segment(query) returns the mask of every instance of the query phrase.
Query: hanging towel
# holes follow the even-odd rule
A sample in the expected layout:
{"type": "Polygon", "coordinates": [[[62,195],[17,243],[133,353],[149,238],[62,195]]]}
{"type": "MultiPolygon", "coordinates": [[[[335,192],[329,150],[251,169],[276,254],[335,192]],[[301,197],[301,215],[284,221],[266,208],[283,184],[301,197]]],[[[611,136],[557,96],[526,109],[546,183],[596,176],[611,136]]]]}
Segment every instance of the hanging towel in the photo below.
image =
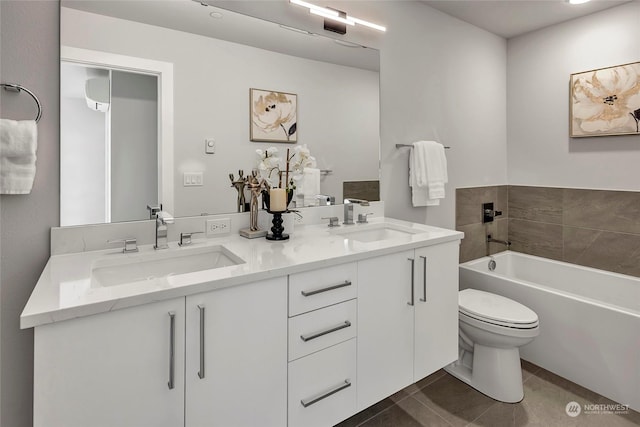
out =
{"type": "Polygon", "coordinates": [[[16,121],[5,119],[0,119],[0,194],[29,194],[32,188],[36,171],[37,127],[35,120],[16,121]]]}
{"type": "Polygon", "coordinates": [[[296,184],[296,194],[303,197],[303,206],[314,206],[317,204],[317,200],[316,196],[321,193],[320,190],[320,170],[316,168],[305,167],[301,179],[296,184]]]}
{"type": "Polygon", "coordinates": [[[448,181],[448,177],[446,159],[444,152],[444,146],[434,141],[419,141],[412,144],[409,163],[410,178],[409,183],[412,190],[412,203],[414,207],[425,206],[434,206],[439,205],[439,199],[445,198],[445,191],[444,186],[448,181]]]}

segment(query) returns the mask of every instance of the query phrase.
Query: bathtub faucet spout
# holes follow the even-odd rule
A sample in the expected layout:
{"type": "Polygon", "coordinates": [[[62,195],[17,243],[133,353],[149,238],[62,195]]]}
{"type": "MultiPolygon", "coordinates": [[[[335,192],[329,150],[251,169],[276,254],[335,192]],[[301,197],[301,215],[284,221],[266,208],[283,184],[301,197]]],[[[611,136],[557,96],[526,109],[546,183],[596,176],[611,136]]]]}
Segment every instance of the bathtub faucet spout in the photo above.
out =
{"type": "Polygon", "coordinates": [[[510,248],[511,242],[510,242],[506,240],[501,240],[492,238],[491,234],[488,234],[487,237],[487,243],[497,243],[505,245],[508,248],[510,248]]]}

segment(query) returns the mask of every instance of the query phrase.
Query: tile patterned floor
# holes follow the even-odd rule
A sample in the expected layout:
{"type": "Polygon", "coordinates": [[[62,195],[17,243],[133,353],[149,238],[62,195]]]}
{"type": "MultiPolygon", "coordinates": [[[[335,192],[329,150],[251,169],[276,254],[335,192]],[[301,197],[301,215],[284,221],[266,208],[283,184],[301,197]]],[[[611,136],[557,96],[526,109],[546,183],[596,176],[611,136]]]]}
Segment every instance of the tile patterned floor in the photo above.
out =
{"type": "Polygon", "coordinates": [[[582,413],[575,417],[568,416],[565,411],[566,404],[575,400],[583,408],[588,404],[612,404],[612,401],[528,362],[522,361],[525,398],[517,404],[509,404],[498,402],[486,396],[441,370],[342,422],[335,427],[461,427],[465,426],[512,427],[530,426],[551,427],[623,427],[640,426],[640,413],[630,410],[626,414],[582,413]]]}

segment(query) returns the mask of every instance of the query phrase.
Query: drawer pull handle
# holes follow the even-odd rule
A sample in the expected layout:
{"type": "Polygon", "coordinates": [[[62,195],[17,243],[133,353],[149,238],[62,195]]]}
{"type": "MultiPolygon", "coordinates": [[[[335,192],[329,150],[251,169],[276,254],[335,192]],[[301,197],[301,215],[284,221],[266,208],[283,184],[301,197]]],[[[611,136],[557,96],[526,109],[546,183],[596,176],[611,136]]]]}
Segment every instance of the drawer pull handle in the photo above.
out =
{"type": "Polygon", "coordinates": [[[408,258],[409,261],[411,261],[411,300],[406,303],[410,306],[414,306],[415,304],[415,298],[414,291],[415,293],[414,285],[415,287],[414,274],[414,268],[415,260],[411,258],[408,258]]]}
{"type": "Polygon", "coordinates": [[[301,400],[301,404],[305,408],[314,404],[322,400],[351,386],[351,383],[347,378],[343,383],[316,396],[308,399],[301,400]]]}
{"type": "Polygon", "coordinates": [[[200,344],[199,365],[199,371],[197,374],[200,379],[205,379],[205,309],[204,305],[198,305],[199,313],[200,328],[199,333],[200,344]]]}
{"type": "Polygon", "coordinates": [[[169,363],[169,376],[168,389],[174,389],[175,373],[175,334],[176,330],[175,325],[175,312],[169,312],[170,320],[170,330],[169,363]]]}
{"type": "Polygon", "coordinates": [[[334,332],[347,328],[351,326],[351,321],[346,321],[337,326],[333,327],[308,335],[301,335],[300,337],[302,341],[306,342],[320,337],[328,334],[334,332]]]}
{"type": "Polygon", "coordinates": [[[301,294],[306,297],[333,290],[348,286],[349,286],[353,283],[352,282],[347,280],[343,283],[342,283],[323,288],[307,291],[301,291],[301,294]]]}
{"type": "Polygon", "coordinates": [[[423,298],[420,299],[420,301],[425,302],[427,301],[427,276],[426,278],[427,272],[427,259],[424,255],[419,257],[423,259],[423,298]]]}

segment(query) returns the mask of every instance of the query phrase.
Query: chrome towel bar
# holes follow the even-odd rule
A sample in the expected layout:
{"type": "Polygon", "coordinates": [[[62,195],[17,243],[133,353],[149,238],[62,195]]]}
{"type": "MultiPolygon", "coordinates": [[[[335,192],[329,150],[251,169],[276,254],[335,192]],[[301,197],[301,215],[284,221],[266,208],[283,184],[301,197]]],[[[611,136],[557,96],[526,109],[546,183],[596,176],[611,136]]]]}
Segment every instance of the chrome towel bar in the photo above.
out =
{"type": "MultiPolygon", "coordinates": [[[[395,144],[395,146],[397,149],[400,148],[410,148],[414,147],[410,144],[395,144]]],[[[449,149],[452,147],[448,146],[444,146],[445,149],[449,149]]]]}

